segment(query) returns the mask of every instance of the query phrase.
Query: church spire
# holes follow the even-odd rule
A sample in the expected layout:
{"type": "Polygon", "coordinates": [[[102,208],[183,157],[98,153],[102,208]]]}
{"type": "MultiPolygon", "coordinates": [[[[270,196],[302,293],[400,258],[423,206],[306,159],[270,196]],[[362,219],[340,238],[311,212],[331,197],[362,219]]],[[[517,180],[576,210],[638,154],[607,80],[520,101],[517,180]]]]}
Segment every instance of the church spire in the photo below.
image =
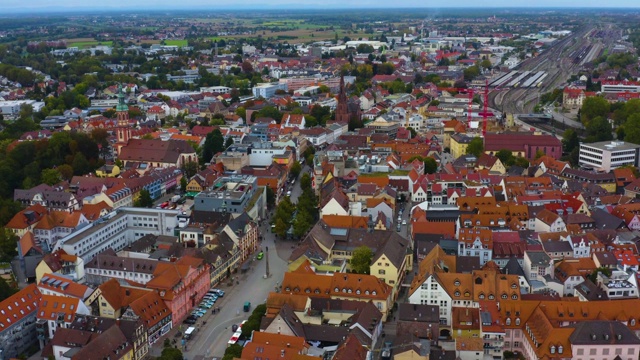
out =
{"type": "Polygon", "coordinates": [[[121,84],[119,84],[118,87],[118,95],[117,93],[118,100],[118,104],[116,107],[116,111],[120,112],[121,111],[128,111],[128,106],[125,101],[125,94],[123,88],[121,84]]]}

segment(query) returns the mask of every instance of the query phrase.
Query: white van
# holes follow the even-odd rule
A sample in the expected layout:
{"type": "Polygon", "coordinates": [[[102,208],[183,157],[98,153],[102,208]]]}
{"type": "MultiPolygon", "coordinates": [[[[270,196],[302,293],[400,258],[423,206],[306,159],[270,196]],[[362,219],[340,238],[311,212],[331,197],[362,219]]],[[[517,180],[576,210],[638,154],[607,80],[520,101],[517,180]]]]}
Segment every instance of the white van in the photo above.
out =
{"type": "Polygon", "coordinates": [[[185,331],[184,336],[184,338],[187,340],[189,340],[192,336],[196,330],[196,328],[194,327],[190,327],[185,331]]]}

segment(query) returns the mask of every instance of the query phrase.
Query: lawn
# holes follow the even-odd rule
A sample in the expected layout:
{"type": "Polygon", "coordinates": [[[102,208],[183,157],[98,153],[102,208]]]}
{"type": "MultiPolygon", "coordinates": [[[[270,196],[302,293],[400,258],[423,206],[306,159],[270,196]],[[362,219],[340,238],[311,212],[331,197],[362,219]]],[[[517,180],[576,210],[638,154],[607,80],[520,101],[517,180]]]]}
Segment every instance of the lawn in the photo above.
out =
{"type": "Polygon", "coordinates": [[[103,41],[101,42],[93,40],[91,41],[79,41],[68,43],[69,48],[70,47],[87,48],[100,45],[112,46],[114,42],[110,41],[103,41]]]}
{"type": "Polygon", "coordinates": [[[188,40],[165,40],[165,44],[169,46],[176,46],[183,47],[188,45],[188,40]]]}

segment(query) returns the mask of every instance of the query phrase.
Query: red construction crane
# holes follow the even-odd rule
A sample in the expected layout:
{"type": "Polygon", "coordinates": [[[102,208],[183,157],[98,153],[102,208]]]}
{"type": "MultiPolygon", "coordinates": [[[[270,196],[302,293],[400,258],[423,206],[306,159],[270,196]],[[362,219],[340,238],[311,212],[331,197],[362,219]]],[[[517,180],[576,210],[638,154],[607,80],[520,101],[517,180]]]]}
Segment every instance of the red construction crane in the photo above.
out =
{"type": "Polygon", "coordinates": [[[474,89],[470,88],[444,88],[438,87],[438,90],[442,91],[462,93],[467,93],[468,95],[468,104],[467,119],[468,123],[467,126],[470,127],[471,125],[471,120],[472,106],[474,94],[474,89]]]}
{"type": "Polygon", "coordinates": [[[482,115],[483,119],[483,126],[482,130],[483,138],[486,134],[487,126],[487,119],[489,114],[488,109],[488,96],[490,92],[497,91],[507,90],[509,89],[504,89],[497,87],[491,90],[489,90],[488,79],[486,79],[485,82],[484,96],[483,103],[483,111],[482,115]]]}
{"type": "MultiPolygon", "coordinates": [[[[471,125],[472,115],[472,110],[473,98],[476,90],[472,88],[444,88],[438,87],[438,90],[443,91],[451,92],[464,93],[468,94],[468,108],[467,115],[468,127],[472,126],[471,125]]],[[[488,96],[490,92],[496,91],[509,90],[507,89],[496,88],[489,90],[488,78],[485,82],[484,92],[483,107],[483,111],[480,115],[483,117],[482,132],[483,136],[486,135],[487,125],[487,119],[489,115],[488,106],[488,96]]]]}

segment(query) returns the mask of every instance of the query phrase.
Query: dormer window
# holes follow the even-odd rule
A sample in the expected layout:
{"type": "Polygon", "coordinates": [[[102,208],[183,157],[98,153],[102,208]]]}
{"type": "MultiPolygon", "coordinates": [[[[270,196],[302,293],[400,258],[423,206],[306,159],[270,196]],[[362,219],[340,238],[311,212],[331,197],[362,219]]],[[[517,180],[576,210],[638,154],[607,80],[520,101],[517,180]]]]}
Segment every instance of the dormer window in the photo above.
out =
{"type": "Polygon", "coordinates": [[[553,344],[550,348],[550,352],[551,354],[555,354],[556,350],[556,348],[553,344]]]}
{"type": "Polygon", "coordinates": [[[372,291],[372,295],[377,295],[377,293],[374,289],[374,291],[372,291]]]}
{"type": "Polygon", "coordinates": [[[563,352],[563,346],[559,345],[561,346],[558,346],[558,354],[562,354],[563,352]]]}
{"type": "Polygon", "coordinates": [[[517,300],[518,298],[517,294],[513,294],[512,297],[513,300],[517,300]]]}
{"type": "Polygon", "coordinates": [[[360,289],[356,290],[356,294],[358,294],[358,295],[362,292],[359,290],[360,289]]]}
{"type": "Polygon", "coordinates": [[[503,293],[501,296],[502,299],[507,299],[508,298],[507,294],[503,293]]]}
{"type": "Polygon", "coordinates": [[[506,320],[506,325],[511,325],[511,320],[512,319],[508,318],[506,320]]]}
{"type": "Polygon", "coordinates": [[[336,291],[334,292],[339,292],[340,291],[338,287],[337,286],[334,290],[336,291]]]}
{"type": "Polygon", "coordinates": [[[630,325],[633,326],[637,325],[636,324],[636,320],[635,319],[631,319],[630,321],[630,325]]]}
{"type": "Polygon", "coordinates": [[[482,300],[485,298],[485,295],[481,293],[480,295],[479,293],[479,299],[482,300]]]}
{"type": "Polygon", "coordinates": [[[460,282],[457,278],[454,282],[455,287],[456,286],[460,286],[460,282]]]}
{"type": "Polygon", "coordinates": [[[520,318],[516,318],[515,323],[516,325],[520,325],[520,318]]]}
{"type": "Polygon", "coordinates": [[[488,297],[489,300],[494,300],[495,298],[496,297],[492,294],[491,293],[488,297]]]}
{"type": "Polygon", "coordinates": [[[455,291],[454,296],[459,297],[460,296],[460,292],[459,291],[455,291]]]}

